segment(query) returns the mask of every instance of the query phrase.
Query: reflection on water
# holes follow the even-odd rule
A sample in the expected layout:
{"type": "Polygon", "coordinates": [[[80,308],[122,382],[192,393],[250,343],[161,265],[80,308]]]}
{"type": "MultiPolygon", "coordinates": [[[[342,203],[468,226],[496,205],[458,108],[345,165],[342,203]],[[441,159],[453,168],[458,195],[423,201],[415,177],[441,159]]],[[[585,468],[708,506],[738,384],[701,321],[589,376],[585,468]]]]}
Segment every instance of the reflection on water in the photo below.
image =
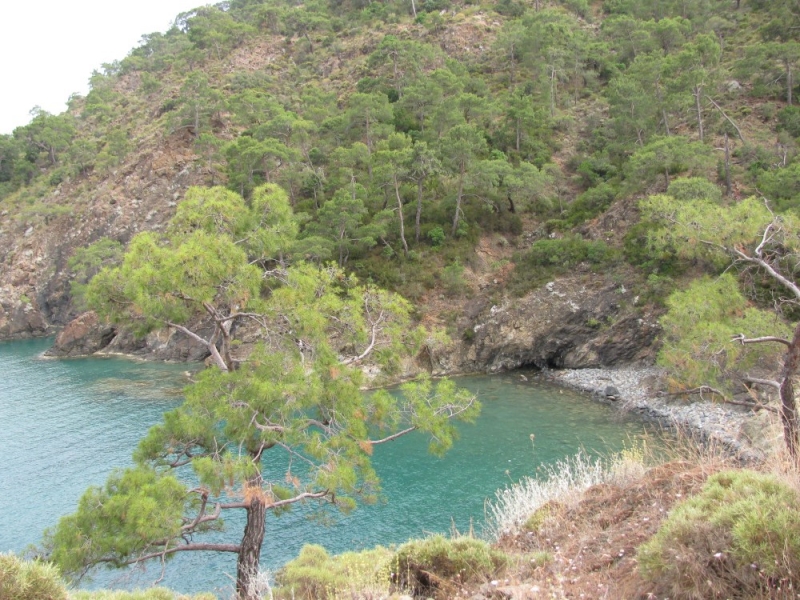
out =
{"type": "MultiPolygon", "coordinates": [[[[581,447],[592,453],[619,449],[625,440],[642,433],[642,424],[620,418],[617,413],[574,392],[510,374],[490,377],[465,377],[458,381],[478,395],[484,407],[477,424],[461,427],[461,438],[443,459],[428,455],[424,438],[413,434],[376,448],[373,462],[383,482],[383,503],[360,507],[349,515],[303,507],[279,517],[269,516],[262,564],[273,571],[297,554],[304,543],[318,543],[335,552],[396,543],[432,532],[481,530],[485,500],[493,498],[495,490],[525,475],[535,475],[538,465],[551,463],[581,447]]],[[[111,358],[97,359],[43,360],[37,356],[49,346],[47,340],[1,343],[0,414],[4,460],[0,488],[0,551],[18,551],[40,541],[42,531],[73,510],[87,485],[101,485],[111,470],[131,464],[131,452],[150,426],[160,421],[161,413],[178,405],[188,366],[138,362],[111,358]]],[[[224,596],[231,588],[236,559],[233,554],[186,553],[168,562],[163,584],[184,592],[215,590],[224,596]]],[[[99,574],[95,585],[148,585],[162,574],[156,564],[143,575],[139,570],[99,574]]],[[[240,518],[227,519],[227,533],[215,534],[219,540],[235,540],[244,525],[240,518]]]]}

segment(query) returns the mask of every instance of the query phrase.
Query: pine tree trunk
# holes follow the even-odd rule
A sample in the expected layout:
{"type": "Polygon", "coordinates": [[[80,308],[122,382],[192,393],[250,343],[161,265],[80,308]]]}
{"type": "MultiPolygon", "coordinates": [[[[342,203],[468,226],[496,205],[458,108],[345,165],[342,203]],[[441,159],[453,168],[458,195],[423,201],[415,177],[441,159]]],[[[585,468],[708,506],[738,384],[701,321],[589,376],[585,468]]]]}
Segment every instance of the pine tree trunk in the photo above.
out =
{"type": "Polygon", "coordinates": [[[702,86],[695,86],[694,92],[695,100],[695,104],[697,115],[698,125],[699,139],[702,143],[704,140],[704,130],[702,114],[701,96],[702,94],[702,86]]]}
{"type": "Polygon", "coordinates": [[[260,600],[260,596],[253,583],[259,572],[260,555],[265,532],[266,505],[261,495],[257,493],[260,489],[261,483],[261,476],[259,474],[249,480],[248,484],[257,490],[250,502],[250,506],[246,510],[247,518],[237,562],[237,574],[236,589],[239,600],[260,600]]]}
{"type": "Polygon", "coordinates": [[[423,193],[423,181],[420,177],[417,182],[417,204],[415,222],[415,238],[417,245],[420,241],[421,225],[422,201],[423,193]]]}
{"type": "Polygon", "coordinates": [[[794,462],[798,464],[798,423],[793,381],[800,363],[800,323],[795,331],[784,360],[784,364],[781,376],[780,396],[781,402],[781,416],[783,427],[785,444],[790,455],[794,462]]]}
{"type": "Polygon", "coordinates": [[[452,228],[452,236],[455,237],[458,227],[462,201],[463,195],[463,187],[465,172],[465,166],[463,163],[460,170],[459,185],[457,196],[457,201],[455,213],[452,228]]]}
{"type": "Polygon", "coordinates": [[[408,257],[408,245],[405,237],[405,233],[403,209],[403,205],[399,190],[399,183],[396,174],[393,178],[394,185],[398,207],[398,212],[400,228],[400,235],[404,251],[404,255],[408,257]]]}

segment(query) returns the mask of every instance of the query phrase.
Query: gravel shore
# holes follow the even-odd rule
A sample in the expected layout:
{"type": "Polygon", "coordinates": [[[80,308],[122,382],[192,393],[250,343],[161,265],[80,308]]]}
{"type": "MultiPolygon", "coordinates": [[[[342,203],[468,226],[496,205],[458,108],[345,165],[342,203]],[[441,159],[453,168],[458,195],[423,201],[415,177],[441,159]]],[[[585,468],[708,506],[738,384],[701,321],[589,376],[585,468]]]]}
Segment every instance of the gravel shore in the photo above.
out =
{"type": "Polygon", "coordinates": [[[745,461],[763,460],[766,450],[775,444],[774,424],[767,413],[754,414],[750,409],[703,400],[695,396],[689,401],[680,397],[658,397],[655,392],[664,372],[655,366],[646,368],[592,369],[549,371],[546,376],[553,381],[565,386],[589,392],[602,398],[614,401],[621,409],[637,412],[644,418],[656,421],[666,426],[679,428],[698,435],[707,441],[720,444],[745,461]],[[760,438],[754,442],[753,433],[760,438]]]}

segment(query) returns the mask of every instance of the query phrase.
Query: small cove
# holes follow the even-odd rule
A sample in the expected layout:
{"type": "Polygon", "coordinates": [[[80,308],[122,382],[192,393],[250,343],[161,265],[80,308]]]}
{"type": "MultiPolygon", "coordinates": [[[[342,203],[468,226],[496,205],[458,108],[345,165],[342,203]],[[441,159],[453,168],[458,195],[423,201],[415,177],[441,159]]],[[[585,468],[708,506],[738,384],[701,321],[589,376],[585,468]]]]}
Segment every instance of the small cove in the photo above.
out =
{"type": "MultiPolygon", "coordinates": [[[[482,530],[485,499],[493,498],[495,490],[582,448],[593,453],[615,450],[644,431],[643,423],[628,419],[578,393],[512,374],[458,378],[459,383],[478,395],[484,410],[477,424],[461,427],[461,438],[442,460],[427,454],[423,438],[411,435],[375,449],[374,463],[383,483],[384,502],[358,508],[351,515],[327,514],[326,527],[308,510],[300,509],[278,518],[269,516],[262,565],[273,571],[297,554],[304,543],[320,543],[333,553],[395,543],[434,532],[482,530]]],[[[43,530],[74,509],[86,486],[102,484],[112,469],[129,465],[135,444],[163,412],[178,405],[187,365],[148,363],[115,358],[58,360],[39,358],[50,340],[0,343],[3,376],[0,380],[0,419],[5,457],[0,486],[0,551],[20,551],[40,541],[43,530]]],[[[183,592],[213,590],[225,597],[235,568],[235,556],[195,553],[179,556],[168,564],[162,584],[183,592]]],[[[145,573],[101,572],[93,585],[148,585],[161,575],[156,564],[145,573]]],[[[229,519],[223,539],[236,539],[242,525],[229,519]]]]}

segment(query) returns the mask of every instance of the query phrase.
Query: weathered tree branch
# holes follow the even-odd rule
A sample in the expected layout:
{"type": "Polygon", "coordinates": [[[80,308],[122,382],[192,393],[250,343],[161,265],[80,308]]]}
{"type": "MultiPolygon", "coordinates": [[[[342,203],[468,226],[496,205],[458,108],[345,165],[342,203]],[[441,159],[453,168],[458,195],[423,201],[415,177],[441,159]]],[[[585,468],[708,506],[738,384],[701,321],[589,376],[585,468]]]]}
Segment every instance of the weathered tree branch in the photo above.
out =
{"type": "Polygon", "coordinates": [[[787,346],[790,346],[790,341],[784,338],[773,336],[765,336],[757,338],[747,338],[741,333],[732,337],[730,341],[738,342],[742,344],[752,344],[774,342],[783,344],[787,346]]]}

